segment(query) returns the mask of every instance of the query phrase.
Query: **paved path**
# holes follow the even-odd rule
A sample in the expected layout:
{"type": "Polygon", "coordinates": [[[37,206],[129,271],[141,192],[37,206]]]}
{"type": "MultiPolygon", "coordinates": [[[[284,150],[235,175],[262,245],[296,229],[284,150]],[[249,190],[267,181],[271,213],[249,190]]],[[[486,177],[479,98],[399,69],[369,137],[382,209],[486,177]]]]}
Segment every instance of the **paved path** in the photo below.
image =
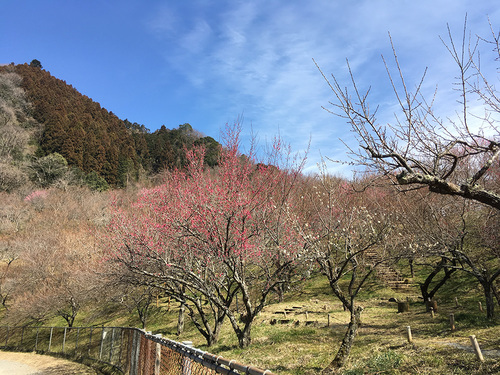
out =
{"type": "Polygon", "coordinates": [[[18,375],[22,375],[37,374],[38,370],[26,364],[14,361],[4,360],[0,360],[0,375],[14,374],[18,375]]]}
{"type": "Polygon", "coordinates": [[[94,375],[98,373],[94,370],[81,364],[54,357],[28,353],[8,352],[0,351],[0,375],[66,375],[70,374],[79,375],[94,375]]]}

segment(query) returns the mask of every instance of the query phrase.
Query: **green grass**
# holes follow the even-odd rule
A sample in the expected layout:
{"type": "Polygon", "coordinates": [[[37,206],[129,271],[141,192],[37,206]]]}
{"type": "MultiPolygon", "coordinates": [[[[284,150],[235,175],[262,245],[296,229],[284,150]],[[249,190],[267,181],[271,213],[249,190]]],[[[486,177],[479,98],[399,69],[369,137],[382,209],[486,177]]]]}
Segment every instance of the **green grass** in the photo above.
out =
{"type": "MultiPolygon", "coordinates": [[[[477,303],[482,298],[481,290],[472,285],[468,277],[458,277],[437,295],[439,309],[434,318],[426,312],[419,295],[418,285],[405,294],[395,292],[383,285],[374,277],[370,279],[360,295],[359,302],[365,309],[362,315],[363,324],[355,341],[349,361],[344,369],[344,374],[492,374],[500,372],[499,358],[486,357],[486,361],[481,365],[472,354],[448,345],[452,343],[469,346],[469,335],[476,334],[483,350],[500,347],[500,321],[488,321],[478,308],[477,303]],[[390,297],[410,300],[410,312],[397,314],[397,304],[387,301],[390,297]],[[454,313],[457,331],[452,332],[449,323],[449,313],[454,313]],[[413,343],[409,344],[406,338],[406,326],[412,326],[413,343]],[[459,295],[460,306],[456,307],[454,298],[459,295]]],[[[281,303],[275,301],[266,307],[255,321],[252,332],[252,345],[246,349],[238,348],[236,338],[228,323],[224,326],[218,343],[208,349],[201,337],[188,322],[185,331],[180,337],[170,336],[177,341],[190,340],[199,348],[225,357],[283,374],[316,374],[332,360],[344,335],[349,318],[348,313],[344,312],[339,301],[330,293],[328,283],[320,276],[307,281],[303,290],[295,290],[281,303]],[[313,326],[305,326],[305,314],[290,314],[286,317],[300,324],[272,325],[268,323],[273,319],[284,319],[275,312],[295,306],[304,306],[303,311],[307,310],[309,320],[318,322],[313,326]],[[331,325],[327,327],[329,313],[331,325]]],[[[163,316],[163,333],[174,336],[178,311],[174,309],[163,316]]],[[[153,323],[159,327],[162,323],[153,323]]]]}
{"type": "MultiPolygon", "coordinates": [[[[470,346],[469,335],[475,334],[482,349],[498,349],[500,345],[500,320],[489,321],[485,317],[485,312],[479,312],[478,302],[484,300],[481,290],[468,275],[457,273],[451,281],[442,288],[436,297],[438,304],[438,311],[433,319],[426,311],[419,296],[418,285],[406,293],[396,293],[382,284],[374,277],[370,278],[360,294],[358,303],[365,308],[362,314],[362,325],[355,340],[349,361],[343,370],[343,374],[492,374],[500,373],[500,358],[486,357],[484,363],[479,363],[473,354],[449,345],[451,343],[470,346]],[[397,304],[387,301],[392,297],[404,300],[407,296],[410,302],[410,312],[397,314],[397,304]],[[454,313],[457,331],[452,332],[449,323],[449,313],[454,313]],[[406,337],[406,326],[412,327],[413,343],[408,343],[406,337]],[[455,295],[459,300],[459,307],[455,305],[455,295]]],[[[197,348],[247,364],[270,370],[279,374],[310,375],[319,373],[333,358],[345,333],[349,315],[330,291],[328,283],[324,277],[316,276],[305,282],[303,290],[293,289],[280,304],[274,296],[255,320],[252,330],[252,343],[249,348],[239,349],[235,335],[228,321],[223,326],[218,344],[208,348],[204,340],[186,316],[185,332],[176,337],[178,306],[173,303],[167,312],[167,300],[161,300],[159,308],[153,306],[146,329],[178,341],[192,341],[197,348]],[[294,323],[270,325],[271,319],[284,319],[277,312],[294,306],[303,306],[299,315],[291,313],[286,317],[294,323]],[[308,320],[317,323],[307,326],[304,311],[308,311],[308,320]],[[331,325],[327,326],[329,313],[331,325]]],[[[98,312],[81,312],[74,325],[139,326],[137,315],[111,305],[98,312]]],[[[418,270],[413,282],[417,282],[425,276],[425,272],[418,270]]],[[[63,325],[64,321],[60,318],[46,323],[63,325]]]]}
{"type": "Polygon", "coordinates": [[[399,374],[399,368],[403,361],[404,357],[402,353],[391,350],[386,350],[371,357],[366,360],[354,364],[351,369],[344,371],[344,375],[363,375],[367,373],[382,374],[399,374]]]}

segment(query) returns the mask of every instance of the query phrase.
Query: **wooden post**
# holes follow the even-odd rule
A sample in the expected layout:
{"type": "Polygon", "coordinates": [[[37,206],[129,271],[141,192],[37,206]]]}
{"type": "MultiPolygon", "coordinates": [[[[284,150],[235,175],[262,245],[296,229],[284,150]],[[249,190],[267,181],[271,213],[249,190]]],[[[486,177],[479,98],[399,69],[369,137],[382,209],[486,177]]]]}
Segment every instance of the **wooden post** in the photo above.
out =
{"type": "Polygon", "coordinates": [[[450,313],[450,325],[451,331],[455,331],[456,327],[455,326],[455,321],[454,314],[452,313],[450,313]]]}
{"type": "Polygon", "coordinates": [[[328,315],[328,321],[327,325],[329,328],[330,324],[330,321],[331,317],[329,313],[328,315]]]}
{"type": "Polygon", "coordinates": [[[305,311],[306,321],[308,320],[308,313],[309,312],[305,311]]]}
{"type": "Polygon", "coordinates": [[[484,358],[483,356],[480,348],[475,335],[470,335],[470,337],[471,343],[473,347],[477,357],[479,361],[484,362],[484,358]]]}
{"type": "Polygon", "coordinates": [[[407,339],[409,343],[412,343],[412,338],[411,327],[409,326],[407,326],[407,339]]]}
{"type": "Polygon", "coordinates": [[[482,313],[483,311],[482,303],[481,302],[477,303],[479,304],[479,309],[482,313]]]}

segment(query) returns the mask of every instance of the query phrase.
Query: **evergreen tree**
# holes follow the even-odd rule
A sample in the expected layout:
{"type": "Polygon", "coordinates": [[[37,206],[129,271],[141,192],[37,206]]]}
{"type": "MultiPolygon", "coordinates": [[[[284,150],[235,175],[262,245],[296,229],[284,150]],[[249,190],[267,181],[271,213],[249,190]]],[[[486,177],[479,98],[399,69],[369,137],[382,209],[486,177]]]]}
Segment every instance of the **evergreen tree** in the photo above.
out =
{"type": "Polygon", "coordinates": [[[30,62],[30,66],[36,68],[42,69],[43,68],[41,62],[39,61],[40,60],[34,59],[30,62]]]}

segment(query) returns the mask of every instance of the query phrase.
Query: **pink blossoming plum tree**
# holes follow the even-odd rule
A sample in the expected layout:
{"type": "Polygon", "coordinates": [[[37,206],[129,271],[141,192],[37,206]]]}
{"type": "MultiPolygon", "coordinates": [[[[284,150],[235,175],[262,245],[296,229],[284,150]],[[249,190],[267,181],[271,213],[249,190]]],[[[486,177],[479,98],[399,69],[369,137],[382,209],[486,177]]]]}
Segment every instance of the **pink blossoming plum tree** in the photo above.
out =
{"type": "MultiPolygon", "coordinates": [[[[150,282],[169,293],[180,302],[185,303],[195,324],[200,319],[198,327],[210,345],[216,342],[221,323],[226,316],[238,338],[239,346],[244,347],[250,345],[252,322],[265,305],[270,293],[293,277],[304,246],[294,226],[297,222],[289,197],[302,168],[300,163],[294,168],[278,168],[256,163],[253,151],[244,157],[239,151],[239,126],[226,128],[225,147],[221,151],[217,170],[204,170],[204,148],[195,148],[187,153],[188,165],[185,171],[173,171],[162,186],[141,191],[130,215],[117,210],[114,221],[110,224],[111,257],[150,282]],[[241,312],[236,309],[236,295],[241,298],[241,312]]],[[[283,152],[280,141],[274,143],[274,156],[283,152]]]]}

